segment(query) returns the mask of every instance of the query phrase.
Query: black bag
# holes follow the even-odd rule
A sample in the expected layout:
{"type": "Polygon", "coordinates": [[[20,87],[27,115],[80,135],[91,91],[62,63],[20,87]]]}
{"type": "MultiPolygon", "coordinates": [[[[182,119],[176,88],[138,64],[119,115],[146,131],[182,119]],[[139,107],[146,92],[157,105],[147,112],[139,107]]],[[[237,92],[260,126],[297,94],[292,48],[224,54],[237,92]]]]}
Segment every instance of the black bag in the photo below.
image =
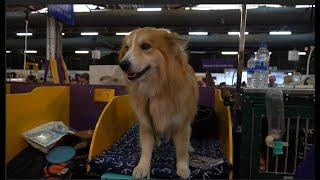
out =
{"type": "Polygon", "coordinates": [[[213,108],[211,107],[203,106],[199,105],[198,108],[197,114],[195,117],[195,119],[191,126],[192,128],[192,137],[195,138],[207,138],[214,137],[215,135],[215,129],[216,125],[215,118],[215,113],[213,108]]]}

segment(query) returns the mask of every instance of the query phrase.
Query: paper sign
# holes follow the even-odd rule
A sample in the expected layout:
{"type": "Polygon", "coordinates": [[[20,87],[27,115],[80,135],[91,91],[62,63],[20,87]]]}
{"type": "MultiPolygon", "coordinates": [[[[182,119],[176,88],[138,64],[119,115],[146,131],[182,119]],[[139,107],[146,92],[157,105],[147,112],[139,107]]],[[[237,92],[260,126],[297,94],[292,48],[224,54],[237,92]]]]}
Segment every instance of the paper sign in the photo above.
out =
{"type": "Polygon", "coordinates": [[[115,89],[95,89],[94,92],[94,101],[103,102],[109,102],[115,95],[115,89]]]}

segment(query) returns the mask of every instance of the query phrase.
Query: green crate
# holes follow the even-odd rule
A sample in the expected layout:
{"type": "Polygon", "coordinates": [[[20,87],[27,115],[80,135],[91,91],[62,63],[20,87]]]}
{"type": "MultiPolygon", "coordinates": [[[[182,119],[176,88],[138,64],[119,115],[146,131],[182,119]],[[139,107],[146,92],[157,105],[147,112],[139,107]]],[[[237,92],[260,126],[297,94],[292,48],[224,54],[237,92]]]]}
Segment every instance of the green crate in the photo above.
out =
{"type": "MultiPolygon", "coordinates": [[[[266,89],[244,89],[242,94],[241,119],[241,137],[240,160],[240,178],[247,179],[275,179],[292,178],[294,172],[288,173],[285,167],[292,165],[288,163],[289,155],[287,155],[287,164],[285,158],[282,156],[278,156],[278,162],[274,164],[279,164],[279,159],[284,159],[284,162],[280,165],[284,170],[279,171],[261,170],[259,166],[260,155],[259,155],[264,138],[262,134],[262,125],[266,120],[265,95],[266,89]]],[[[308,128],[310,122],[314,123],[315,103],[315,95],[314,90],[296,90],[293,89],[289,90],[283,90],[284,98],[284,104],[286,123],[288,123],[289,130],[286,128],[287,131],[291,130],[291,126],[295,126],[298,130],[298,136],[300,131],[299,126],[300,121],[304,120],[306,128],[308,128]]],[[[279,165],[274,165],[275,169],[279,169],[279,165]]],[[[299,143],[294,143],[295,146],[299,147],[299,143]]],[[[274,157],[267,157],[268,160],[274,157]]],[[[268,168],[271,161],[268,161],[268,168]]],[[[305,137],[308,139],[308,133],[305,137]]],[[[290,150],[293,148],[289,145],[290,150]]],[[[292,138],[288,140],[292,140],[292,138]]]]}

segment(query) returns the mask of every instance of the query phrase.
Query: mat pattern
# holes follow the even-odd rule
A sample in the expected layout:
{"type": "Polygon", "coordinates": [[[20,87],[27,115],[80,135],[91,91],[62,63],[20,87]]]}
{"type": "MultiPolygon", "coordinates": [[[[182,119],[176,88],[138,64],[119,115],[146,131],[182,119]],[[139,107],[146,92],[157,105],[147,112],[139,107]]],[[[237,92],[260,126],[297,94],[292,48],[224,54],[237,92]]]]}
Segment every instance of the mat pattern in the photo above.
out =
{"type": "MultiPolygon", "coordinates": [[[[88,162],[94,172],[101,174],[108,172],[128,175],[132,175],[132,171],[139,161],[140,156],[139,135],[139,129],[138,125],[135,125],[127,131],[125,135],[121,138],[108,150],[97,156],[88,162]]],[[[219,142],[212,138],[199,140],[200,139],[191,138],[191,143],[195,150],[195,152],[190,154],[190,166],[191,174],[190,178],[204,179],[221,178],[227,178],[228,173],[231,169],[231,167],[222,151],[219,142]]],[[[161,142],[161,146],[153,152],[151,167],[151,178],[179,178],[176,173],[176,164],[175,149],[173,143],[163,138],[161,142]]]]}

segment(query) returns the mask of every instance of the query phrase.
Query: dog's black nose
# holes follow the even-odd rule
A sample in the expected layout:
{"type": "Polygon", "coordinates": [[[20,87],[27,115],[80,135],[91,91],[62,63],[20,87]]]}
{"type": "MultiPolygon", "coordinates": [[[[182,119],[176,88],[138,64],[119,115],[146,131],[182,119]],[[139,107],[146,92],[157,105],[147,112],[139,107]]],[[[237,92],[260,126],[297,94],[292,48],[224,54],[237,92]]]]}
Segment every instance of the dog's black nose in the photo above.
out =
{"type": "Polygon", "coordinates": [[[130,67],[131,63],[127,60],[122,60],[119,65],[120,67],[123,71],[127,71],[130,67]]]}

